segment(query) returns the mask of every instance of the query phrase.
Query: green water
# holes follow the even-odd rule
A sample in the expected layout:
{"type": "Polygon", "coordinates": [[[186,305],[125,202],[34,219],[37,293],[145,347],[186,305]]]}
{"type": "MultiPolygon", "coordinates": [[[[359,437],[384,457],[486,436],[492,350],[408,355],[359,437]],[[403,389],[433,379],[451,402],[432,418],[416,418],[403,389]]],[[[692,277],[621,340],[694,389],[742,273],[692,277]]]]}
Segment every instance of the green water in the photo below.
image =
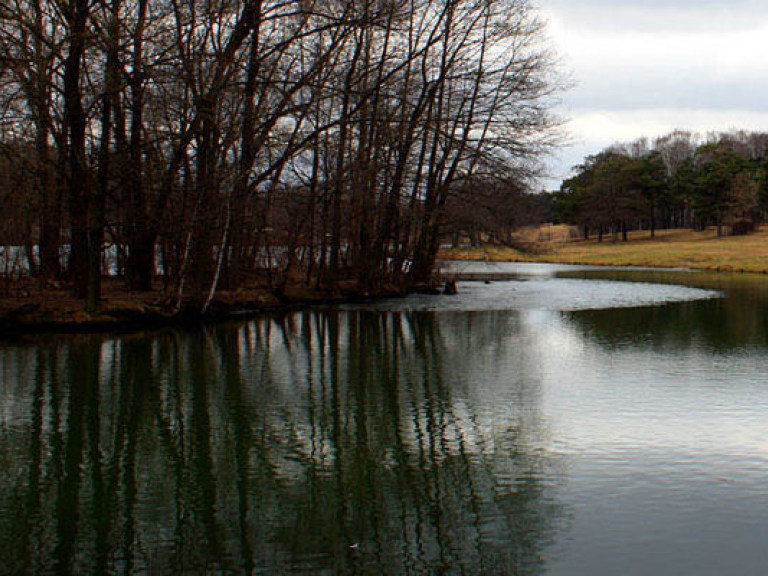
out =
{"type": "Polygon", "coordinates": [[[768,375],[768,290],[763,279],[522,266],[519,281],[461,284],[458,298],[420,296],[372,305],[301,311],[187,331],[168,330],[149,334],[42,337],[0,346],[0,574],[762,574],[768,554],[768,375]],[[680,281],[718,293],[676,287],[680,281]]]}

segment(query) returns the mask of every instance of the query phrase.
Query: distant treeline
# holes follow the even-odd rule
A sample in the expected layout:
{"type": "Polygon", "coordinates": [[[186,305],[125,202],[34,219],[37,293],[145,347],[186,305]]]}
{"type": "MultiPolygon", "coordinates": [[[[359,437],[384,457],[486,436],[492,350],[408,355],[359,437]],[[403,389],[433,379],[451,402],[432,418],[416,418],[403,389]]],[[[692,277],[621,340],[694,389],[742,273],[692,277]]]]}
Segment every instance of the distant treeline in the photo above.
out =
{"type": "Polygon", "coordinates": [[[602,239],[605,234],[621,235],[625,241],[629,230],[646,229],[653,238],[656,229],[678,227],[701,229],[715,226],[720,236],[728,230],[735,234],[749,233],[768,215],[768,134],[747,132],[716,133],[703,137],[684,131],[675,131],[650,143],[646,138],[626,145],[616,145],[585,159],[584,163],[574,168],[575,175],[563,183],[560,191],[555,193],[553,199],[555,215],[559,222],[579,225],[585,238],[594,235],[602,239]]]}
{"type": "Polygon", "coordinates": [[[0,6],[0,104],[0,188],[4,209],[0,217],[1,243],[26,246],[27,268],[44,281],[65,279],[90,308],[98,307],[106,246],[117,252],[116,270],[134,290],[149,290],[159,274],[179,305],[204,307],[218,288],[236,288],[261,271],[327,286],[350,278],[362,285],[422,283],[431,276],[448,202],[479,187],[516,195],[532,173],[530,163],[552,144],[554,122],[548,110],[558,85],[540,21],[525,0],[63,0],[56,2],[20,0],[0,6]]]}

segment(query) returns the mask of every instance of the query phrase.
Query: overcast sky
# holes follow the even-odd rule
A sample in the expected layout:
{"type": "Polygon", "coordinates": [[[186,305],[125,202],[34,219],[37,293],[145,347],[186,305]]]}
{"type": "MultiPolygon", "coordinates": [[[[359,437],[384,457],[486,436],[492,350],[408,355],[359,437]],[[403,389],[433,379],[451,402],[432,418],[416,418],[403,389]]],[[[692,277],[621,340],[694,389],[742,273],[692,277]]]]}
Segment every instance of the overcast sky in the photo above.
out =
{"type": "Polygon", "coordinates": [[[678,128],[704,133],[714,130],[744,129],[768,131],[768,0],[536,0],[541,13],[549,22],[549,35],[575,85],[563,98],[562,114],[571,119],[567,126],[573,145],[559,154],[552,163],[552,179],[545,185],[557,187],[572,165],[579,163],[586,154],[595,153],[615,142],[629,141],[642,136],[655,137],[678,128]]]}

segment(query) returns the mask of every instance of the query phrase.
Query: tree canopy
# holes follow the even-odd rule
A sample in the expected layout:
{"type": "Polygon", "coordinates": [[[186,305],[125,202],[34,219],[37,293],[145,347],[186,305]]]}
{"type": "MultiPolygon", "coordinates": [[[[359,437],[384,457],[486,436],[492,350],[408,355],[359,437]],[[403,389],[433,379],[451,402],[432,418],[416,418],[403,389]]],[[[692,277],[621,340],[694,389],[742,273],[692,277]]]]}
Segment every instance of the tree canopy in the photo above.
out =
{"type": "Polygon", "coordinates": [[[586,237],[595,232],[601,238],[607,233],[626,235],[629,229],[648,229],[652,237],[658,227],[688,227],[700,229],[715,226],[721,236],[727,226],[736,233],[747,231],[762,221],[768,209],[768,171],[768,134],[740,132],[711,134],[705,138],[686,132],[677,131],[658,139],[650,146],[645,138],[628,145],[615,145],[595,155],[587,157],[582,164],[574,168],[574,175],[564,182],[554,198],[556,217],[559,221],[579,225],[586,237]]]}
{"type": "Polygon", "coordinates": [[[320,286],[351,277],[364,285],[426,281],[432,272],[448,198],[462,195],[477,178],[525,183],[537,158],[553,144],[557,121],[550,113],[553,95],[561,88],[541,22],[527,0],[65,0],[14,0],[0,6],[2,100],[0,141],[7,170],[2,194],[23,210],[0,227],[12,229],[2,242],[25,245],[29,268],[43,280],[65,278],[92,309],[98,306],[101,276],[106,272],[121,275],[134,290],[148,290],[159,277],[180,306],[205,308],[218,287],[236,287],[255,274],[265,272],[276,282],[292,273],[320,286]]]}

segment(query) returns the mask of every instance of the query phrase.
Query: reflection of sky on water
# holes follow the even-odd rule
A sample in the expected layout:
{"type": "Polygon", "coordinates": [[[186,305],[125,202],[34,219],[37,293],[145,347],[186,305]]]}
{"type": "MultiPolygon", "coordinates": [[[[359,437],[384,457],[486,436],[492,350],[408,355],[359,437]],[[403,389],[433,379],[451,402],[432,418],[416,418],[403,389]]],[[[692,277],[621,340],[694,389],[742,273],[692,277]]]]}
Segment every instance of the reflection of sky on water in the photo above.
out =
{"type": "Polygon", "coordinates": [[[568,311],[598,309],[636,307],[719,297],[719,292],[671,285],[599,281],[575,279],[534,279],[536,280],[494,282],[490,284],[467,282],[459,284],[459,295],[437,298],[433,296],[423,295],[410,296],[401,302],[393,301],[375,306],[380,310],[402,310],[456,312],[497,310],[553,310],[568,311]]]}
{"type": "Polygon", "coordinates": [[[569,264],[560,264],[525,262],[459,261],[444,261],[439,264],[442,273],[447,275],[456,274],[481,273],[483,274],[516,275],[523,277],[553,278],[563,274],[584,273],[620,272],[656,272],[660,271],[675,272],[687,271],[687,269],[632,267],[604,266],[569,264]]]}
{"type": "MultiPolygon", "coordinates": [[[[500,274],[519,273],[521,281],[461,284],[459,297],[418,297],[385,304],[386,309],[436,310],[442,324],[453,324],[449,332],[469,349],[449,361],[472,382],[487,383],[474,388],[479,404],[487,409],[504,403],[498,388],[512,382],[527,382],[521,412],[530,401],[538,405],[537,436],[542,451],[558,457],[565,482],[556,490],[571,519],[547,554],[547,575],[658,574],[762,574],[768,555],[768,530],[763,515],[768,506],[768,399],[765,283],[754,279],[695,277],[702,285],[722,284],[727,293],[684,288],[675,285],[589,280],[590,272],[610,276],[611,270],[538,265],[497,267],[500,274]],[[485,333],[458,329],[464,316],[471,317],[475,326],[499,322],[501,316],[515,317],[515,329],[496,332],[496,342],[488,343],[485,333]],[[583,273],[587,279],[557,278],[559,274],[583,273]]],[[[615,271],[642,281],[643,271],[615,271]]],[[[648,278],[666,281],[665,272],[649,271],[648,278]]],[[[488,272],[482,264],[472,271],[488,272]]]]}
{"type": "Polygon", "coordinates": [[[549,427],[553,449],[567,457],[568,480],[561,496],[574,514],[568,536],[557,541],[549,566],[552,574],[760,574],[768,538],[764,517],[768,496],[765,480],[768,469],[768,393],[765,373],[766,355],[737,347],[714,354],[711,345],[701,337],[656,346],[659,334],[647,333],[645,344],[642,337],[605,341],[588,318],[591,313],[524,312],[521,316],[522,330],[530,335],[531,349],[541,367],[542,414],[549,427]]]}
{"type": "MultiPolygon", "coordinates": [[[[69,475],[81,475],[82,522],[93,522],[96,510],[110,510],[116,527],[135,516],[142,546],[156,546],[157,557],[188,553],[187,568],[204,567],[204,553],[216,559],[208,568],[231,568],[249,550],[257,568],[346,573],[502,573],[571,575],[646,574],[762,574],[768,542],[764,513],[768,506],[768,409],[766,325],[760,303],[672,286],[558,278],[540,266],[524,282],[462,283],[459,297],[420,296],[370,305],[300,312],[186,332],[167,331],[148,339],[136,337],[93,338],[94,349],[65,339],[50,346],[0,347],[0,458],[6,464],[0,477],[0,574],[15,534],[36,534],[37,527],[18,524],[31,500],[14,496],[33,488],[38,468],[47,488],[38,495],[45,508],[40,554],[55,555],[59,507],[55,495],[68,489],[56,467],[70,463],[69,475]],[[115,496],[118,506],[97,507],[89,479],[108,469],[121,490],[130,477],[135,457],[140,482],[115,496]],[[80,462],[53,451],[79,437],[93,439],[99,433],[101,448],[81,445],[80,462]],[[83,387],[79,377],[88,357],[101,364],[99,379],[83,387]],[[28,447],[39,440],[41,466],[29,462],[28,447]],[[90,390],[99,389],[99,402],[82,405],[90,390]],[[130,490],[137,490],[136,510],[129,511],[130,490]],[[83,436],[70,434],[76,425],[88,432],[83,436]],[[613,308],[620,301],[643,307],[613,308]]],[[[93,533],[85,528],[79,533],[81,554],[89,554],[93,533]]]]}
{"type": "Polygon", "coordinates": [[[753,427],[763,422],[768,406],[768,392],[765,388],[765,356],[736,350],[732,353],[713,355],[705,344],[694,342],[687,347],[660,349],[630,343],[609,348],[595,344],[579,327],[578,313],[566,317],[557,313],[533,312],[521,314],[522,329],[529,334],[530,353],[534,355],[541,370],[545,406],[560,420],[555,437],[573,437],[575,444],[594,443],[622,444],[642,441],[643,445],[664,448],[687,448],[705,441],[717,442],[720,449],[737,452],[744,449],[750,427],[755,435],[752,439],[757,447],[768,425],[753,427]],[[721,425],[716,431],[712,427],[712,417],[721,425]]]}
{"type": "Polygon", "coordinates": [[[722,295],[717,291],[667,284],[640,283],[582,279],[552,278],[533,276],[528,279],[499,281],[490,283],[472,282],[462,282],[458,284],[459,294],[450,296],[414,295],[401,299],[369,304],[344,306],[344,309],[372,309],[382,311],[416,311],[459,312],[505,310],[546,310],[569,311],[650,306],[659,304],[717,298],[722,295]]]}

